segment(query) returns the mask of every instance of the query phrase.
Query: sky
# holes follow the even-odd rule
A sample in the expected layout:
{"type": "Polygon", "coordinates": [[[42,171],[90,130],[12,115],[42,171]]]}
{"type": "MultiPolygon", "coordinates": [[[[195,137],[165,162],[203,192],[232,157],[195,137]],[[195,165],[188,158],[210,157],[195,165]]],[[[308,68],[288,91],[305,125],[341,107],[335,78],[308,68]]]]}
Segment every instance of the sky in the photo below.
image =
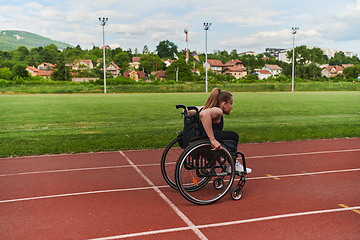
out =
{"type": "Polygon", "coordinates": [[[84,50],[103,45],[103,28],[100,24],[99,17],[109,18],[104,28],[105,34],[105,45],[109,45],[113,48],[132,49],[133,53],[136,47],[141,54],[145,44],[152,53],[161,41],[168,40],[176,44],[180,50],[186,48],[186,43],[184,29],[188,29],[188,47],[190,51],[205,52],[206,32],[203,27],[203,23],[212,23],[207,33],[207,52],[212,53],[218,50],[231,52],[234,48],[239,53],[253,50],[256,54],[265,52],[265,48],[292,48],[293,42],[292,26],[300,28],[295,35],[295,46],[303,45],[329,48],[341,51],[355,52],[360,58],[360,0],[304,0],[300,1],[278,0],[205,0],[135,0],[80,0],[72,1],[44,0],[40,1],[16,0],[0,0],[0,30],[21,30],[33,33],[75,46],[80,45],[84,50]]]}

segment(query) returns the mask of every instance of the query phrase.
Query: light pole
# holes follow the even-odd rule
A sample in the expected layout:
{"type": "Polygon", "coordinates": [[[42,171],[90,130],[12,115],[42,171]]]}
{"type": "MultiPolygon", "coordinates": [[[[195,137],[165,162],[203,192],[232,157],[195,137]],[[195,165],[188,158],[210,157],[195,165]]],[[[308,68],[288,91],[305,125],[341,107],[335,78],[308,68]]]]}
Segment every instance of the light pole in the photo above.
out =
{"type": "Polygon", "coordinates": [[[206,92],[208,92],[208,81],[207,66],[208,66],[207,59],[207,32],[209,28],[211,25],[211,23],[204,23],[203,26],[204,26],[205,34],[205,55],[206,59],[205,60],[206,76],[206,92]]]}
{"type": "Polygon", "coordinates": [[[300,28],[297,27],[292,27],[293,41],[293,53],[292,68],[292,93],[294,90],[294,55],[295,57],[294,52],[294,44],[295,34],[296,34],[298,29],[300,28]]]}
{"type": "Polygon", "coordinates": [[[104,76],[104,93],[106,93],[106,74],[105,57],[105,41],[104,28],[106,24],[106,23],[108,20],[108,18],[100,18],[99,16],[99,21],[101,26],[103,26],[103,60],[104,76]]]}
{"type": "Polygon", "coordinates": [[[185,27],[184,32],[186,36],[186,64],[188,61],[188,31],[185,27]]]}

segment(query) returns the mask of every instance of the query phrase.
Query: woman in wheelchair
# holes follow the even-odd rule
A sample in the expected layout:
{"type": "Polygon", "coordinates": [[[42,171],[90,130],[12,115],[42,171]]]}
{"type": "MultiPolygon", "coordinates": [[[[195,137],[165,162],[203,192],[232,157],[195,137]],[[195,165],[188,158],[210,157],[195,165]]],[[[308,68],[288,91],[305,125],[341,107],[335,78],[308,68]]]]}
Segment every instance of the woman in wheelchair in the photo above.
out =
{"type": "MultiPolygon", "coordinates": [[[[200,131],[201,135],[207,135],[211,143],[212,150],[221,150],[222,148],[220,143],[215,139],[217,138],[223,140],[231,140],[235,142],[237,148],[239,137],[237,133],[232,131],[223,131],[223,114],[229,115],[231,110],[233,109],[233,98],[232,94],[228,91],[224,90],[220,90],[219,88],[214,88],[210,94],[204,106],[198,107],[198,109],[201,109],[199,115],[202,126],[200,131]]],[[[243,166],[236,160],[235,167],[236,171],[240,172],[244,172],[243,166]]],[[[189,110],[187,114],[196,114],[195,110],[189,110]]],[[[250,168],[246,168],[248,174],[252,171],[250,168]]]]}

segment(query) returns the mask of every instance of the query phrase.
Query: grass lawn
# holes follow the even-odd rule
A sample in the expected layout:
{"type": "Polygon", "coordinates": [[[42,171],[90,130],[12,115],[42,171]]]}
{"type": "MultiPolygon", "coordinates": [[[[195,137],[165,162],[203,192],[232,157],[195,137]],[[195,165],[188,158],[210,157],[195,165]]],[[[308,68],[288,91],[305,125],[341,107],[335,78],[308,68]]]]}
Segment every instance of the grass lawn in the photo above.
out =
{"type": "MultiPolygon", "coordinates": [[[[27,95],[0,95],[0,157],[68,153],[106,151],[133,149],[161,148],[166,146],[182,127],[182,118],[179,110],[175,108],[175,104],[194,105],[203,105],[209,93],[174,93],[160,94],[109,94],[27,95]]],[[[234,93],[234,108],[229,116],[224,116],[225,126],[224,130],[232,130],[239,133],[241,143],[254,142],[301,140],[310,139],[323,139],[353,137],[360,137],[360,92],[275,92],[273,93],[234,93]]]]}

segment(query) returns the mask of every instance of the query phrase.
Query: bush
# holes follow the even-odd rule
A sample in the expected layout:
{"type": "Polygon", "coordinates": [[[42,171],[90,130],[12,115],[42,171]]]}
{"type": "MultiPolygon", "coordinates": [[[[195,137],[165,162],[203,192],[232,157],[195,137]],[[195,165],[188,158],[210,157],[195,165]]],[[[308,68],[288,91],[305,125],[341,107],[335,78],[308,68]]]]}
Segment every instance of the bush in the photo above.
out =
{"type": "Polygon", "coordinates": [[[175,84],[175,81],[174,80],[171,80],[167,81],[167,84],[175,84]]]}
{"type": "Polygon", "coordinates": [[[0,79],[0,86],[6,85],[10,84],[8,83],[10,82],[4,79],[0,79]]]}
{"type": "MultiPolygon", "coordinates": [[[[121,76],[119,76],[117,77],[113,79],[112,78],[112,83],[115,85],[125,85],[134,84],[136,81],[132,79],[123,77],[121,76]]],[[[102,85],[104,81],[102,79],[102,85]]]]}

